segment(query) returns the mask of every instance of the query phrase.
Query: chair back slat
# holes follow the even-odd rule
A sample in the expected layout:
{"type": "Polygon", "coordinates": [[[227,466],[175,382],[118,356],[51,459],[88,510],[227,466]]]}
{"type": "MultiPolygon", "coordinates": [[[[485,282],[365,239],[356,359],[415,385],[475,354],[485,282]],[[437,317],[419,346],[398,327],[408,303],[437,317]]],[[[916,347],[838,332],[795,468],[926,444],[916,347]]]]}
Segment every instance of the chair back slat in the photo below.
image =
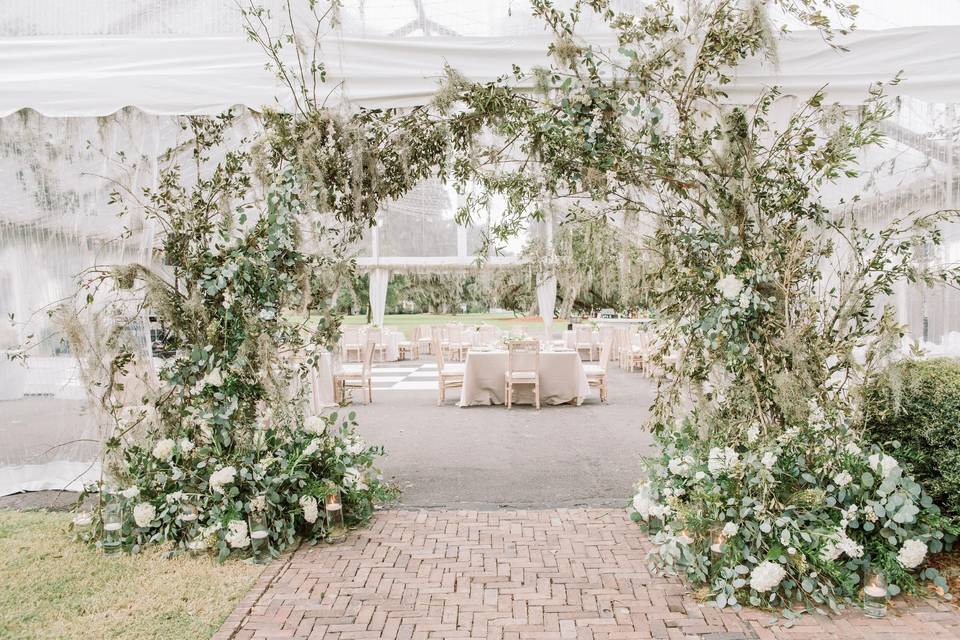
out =
{"type": "Polygon", "coordinates": [[[602,341],[599,366],[605,373],[608,366],[610,356],[613,346],[613,337],[611,336],[602,341]]]}
{"type": "MultiPolygon", "coordinates": [[[[433,348],[438,370],[438,374],[442,374],[444,369],[444,363],[443,350],[441,346],[441,341],[436,332],[435,331],[432,340],[433,348]]],[[[437,327],[433,328],[437,330],[437,327]]]]}
{"type": "Polygon", "coordinates": [[[532,372],[539,373],[540,365],[540,342],[536,340],[519,340],[508,343],[508,356],[507,371],[511,374],[518,372],[532,372]]]}
{"type": "Polygon", "coordinates": [[[363,356],[363,369],[364,376],[370,375],[372,367],[372,362],[375,349],[375,343],[369,340],[368,340],[365,346],[363,356]]]}

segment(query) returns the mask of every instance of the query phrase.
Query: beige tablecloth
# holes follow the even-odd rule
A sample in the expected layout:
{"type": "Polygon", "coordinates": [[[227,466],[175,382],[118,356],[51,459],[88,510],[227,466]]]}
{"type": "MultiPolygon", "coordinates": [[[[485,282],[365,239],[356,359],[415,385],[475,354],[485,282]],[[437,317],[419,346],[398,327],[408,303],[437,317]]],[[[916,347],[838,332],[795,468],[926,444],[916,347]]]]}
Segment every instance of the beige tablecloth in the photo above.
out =
{"type": "MultiPolygon", "coordinates": [[[[576,352],[541,352],[540,357],[540,373],[541,403],[556,405],[574,401],[579,405],[590,392],[581,359],[576,352]]],[[[476,352],[472,351],[467,354],[463,387],[460,402],[461,407],[505,403],[505,376],[507,365],[507,351],[476,352]]],[[[515,389],[515,403],[531,403],[533,399],[529,385],[521,385],[515,389]]]]}
{"type": "Polygon", "coordinates": [[[309,393],[310,407],[313,415],[319,415],[324,408],[336,406],[334,388],[332,355],[328,352],[324,352],[318,358],[317,367],[310,370],[309,379],[309,393]]]}

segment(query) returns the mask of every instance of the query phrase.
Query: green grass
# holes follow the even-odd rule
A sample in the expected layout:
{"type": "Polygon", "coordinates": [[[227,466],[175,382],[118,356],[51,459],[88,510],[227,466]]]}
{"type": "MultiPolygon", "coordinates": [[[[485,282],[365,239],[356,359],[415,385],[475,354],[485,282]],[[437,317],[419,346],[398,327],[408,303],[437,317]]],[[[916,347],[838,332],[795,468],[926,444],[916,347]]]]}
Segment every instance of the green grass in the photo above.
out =
{"type": "MultiPolygon", "coordinates": [[[[510,313],[485,313],[445,314],[400,314],[386,315],[384,319],[384,326],[395,328],[403,331],[409,338],[417,326],[439,325],[449,323],[461,323],[467,326],[483,324],[491,324],[505,330],[518,326],[528,326],[541,323],[540,317],[517,317],[510,313]]],[[[344,317],[344,324],[360,325],[367,323],[366,315],[357,315],[344,317]]]]}
{"type": "Polygon", "coordinates": [[[234,562],[218,565],[208,558],[162,558],[159,551],[149,551],[133,556],[107,557],[86,546],[72,540],[67,528],[71,518],[64,513],[0,511],[0,639],[55,638],[67,640],[92,640],[101,638],[151,640],[209,638],[260,574],[261,567],[234,562]]]}

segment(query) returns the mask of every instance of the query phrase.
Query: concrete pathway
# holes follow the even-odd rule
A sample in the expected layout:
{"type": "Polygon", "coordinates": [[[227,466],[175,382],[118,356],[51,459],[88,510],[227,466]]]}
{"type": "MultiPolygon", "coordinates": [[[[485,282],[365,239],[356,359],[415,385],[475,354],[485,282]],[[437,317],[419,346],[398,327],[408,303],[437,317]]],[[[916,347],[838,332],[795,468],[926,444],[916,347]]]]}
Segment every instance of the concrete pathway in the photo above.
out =
{"type": "Polygon", "coordinates": [[[213,638],[217,640],[330,639],[409,639],[454,638],[622,640],[647,639],[756,640],[772,639],[921,640],[960,638],[960,614],[951,604],[899,599],[897,607],[885,620],[869,620],[857,611],[834,617],[804,616],[790,628],[770,624],[771,614],[753,610],[723,611],[698,603],[677,579],[652,576],[644,559],[649,543],[621,509],[552,509],[525,511],[459,511],[402,510],[379,512],[370,527],[353,532],[343,544],[304,547],[274,562],[213,638]]]}

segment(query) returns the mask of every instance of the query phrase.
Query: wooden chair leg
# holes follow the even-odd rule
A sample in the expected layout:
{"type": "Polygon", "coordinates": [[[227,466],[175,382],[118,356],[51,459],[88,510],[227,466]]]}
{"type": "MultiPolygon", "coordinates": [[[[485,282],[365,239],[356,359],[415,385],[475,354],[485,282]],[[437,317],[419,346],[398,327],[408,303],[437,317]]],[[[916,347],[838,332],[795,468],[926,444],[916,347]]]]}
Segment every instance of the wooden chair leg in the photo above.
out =
{"type": "Polygon", "coordinates": [[[536,407],[539,412],[541,407],[540,394],[539,382],[537,382],[534,387],[535,393],[536,407]]]}

